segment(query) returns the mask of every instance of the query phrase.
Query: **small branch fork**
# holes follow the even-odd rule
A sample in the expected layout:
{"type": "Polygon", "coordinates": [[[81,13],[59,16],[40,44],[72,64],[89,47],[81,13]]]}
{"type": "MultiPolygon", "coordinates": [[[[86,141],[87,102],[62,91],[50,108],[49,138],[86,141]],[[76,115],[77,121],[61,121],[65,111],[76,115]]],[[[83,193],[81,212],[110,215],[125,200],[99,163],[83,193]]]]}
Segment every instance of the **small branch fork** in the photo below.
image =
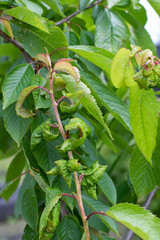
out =
{"type": "MultiPolygon", "coordinates": [[[[56,26],[58,26],[66,22],[68,22],[68,20],[69,20],[80,13],[82,11],[78,10],[69,16],[56,23],[56,26]]],[[[85,8],[85,10],[87,10],[93,7],[103,1],[104,0],[98,0],[96,1],[92,4],[85,8]]]]}

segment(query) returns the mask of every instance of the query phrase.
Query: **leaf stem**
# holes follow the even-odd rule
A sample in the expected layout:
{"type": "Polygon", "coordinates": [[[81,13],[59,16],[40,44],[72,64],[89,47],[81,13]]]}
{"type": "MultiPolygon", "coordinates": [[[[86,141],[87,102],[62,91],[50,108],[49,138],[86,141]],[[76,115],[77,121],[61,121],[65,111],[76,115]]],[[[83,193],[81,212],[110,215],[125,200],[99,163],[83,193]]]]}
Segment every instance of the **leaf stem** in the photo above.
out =
{"type": "MultiPolygon", "coordinates": [[[[77,194],[77,196],[75,193],[75,197],[78,203],[82,218],[84,228],[86,239],[86,240],[90,240],[89,228],[87,218],[85,214],[85,213],[82,200],[81,191],[81,184],[78,178],[78,175],[76,171],[73,173],[74,177],[76,186],[77,194]]],[[[54,110],[57,121],[58,127],[62,136],[64,141],[67,140],[67,137],[62,124],[58,110],[56,101],[55,101],[53,89],[53,77],[51,72],[50,81],[50,93],[53,109],[54,110]]],[[[68,153],[69,159],[73,159],[73,156],[72,151],[68,151],[68,153]]]]}
{"type": "Polygon", "coordinates": [[[73,106],[73,102],[69,97],[63,96],[57,101],[57,105],[58,105],[60,101],[64,99],[68,99],[73,106]]]}
{"type": "Polygon", "coordinates": [[[64,193],[62,193],[62,196],[66,196],[76,199],[76,197],[70,194],[64,193]]]}
{"type": "Polygon", "coordinates": [[[95,214],[99,214],[107,216],[107,214],[101,211],[100,212],[96,211],[91,213],[87,216],[87,220],[93,215],[95,214]]]}

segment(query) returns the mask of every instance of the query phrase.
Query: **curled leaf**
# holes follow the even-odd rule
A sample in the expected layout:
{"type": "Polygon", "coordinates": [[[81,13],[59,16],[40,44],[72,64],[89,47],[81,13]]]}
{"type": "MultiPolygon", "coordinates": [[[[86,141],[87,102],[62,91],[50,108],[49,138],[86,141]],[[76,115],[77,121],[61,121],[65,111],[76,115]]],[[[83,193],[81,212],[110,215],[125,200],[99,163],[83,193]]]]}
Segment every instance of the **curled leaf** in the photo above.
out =
{"type": "Polygon", "coordinates": [[[47,194],[46,199],[46,206],[43,212],[42,213],[40,220],[39,235],[39,239],[42,240],[46,239],[50,240],[53,235],[53,233],[55,230],[59,222],[60,206],[59,200],[62,196],[61,191],[58,189],[50,189],[45,193],[47,194]]]}
{"type": "Polygon", "coordinates": [[[54,162],[57,166],[52,169],[48,172],[47,173],[47,174],[52,175],[58,175],[58,174],[62,176],[69,187],[70,189],[72,181],[72,176],[68,170],[67,164],[67,160],[61,159],[63,160],[59,160],[54,162]]]}
{"type": "Polygon", "coordinates": [[[82,170],[88,168],[86,166],[80,165],[82,164],[78,162],[78,159],[70,159],[69,161],[68,159],[67,166],[68,170],[71,172],[77,171],[78,172],[82,170]]]}
{"type": "Polygon", "coordinates": [[[69,139],[68,139],[62,144],[61,149],[63,152],[75,150],[75,149],[83,144],[87,136],[87,134],[90,134],[91,132],[91,130],[84,121],[78,118],[74,118],[69,121],[69,123],[65,126],[65,130],[68,131],[76,129],[78,130],[79,128],[79,131],[74,134],[71,135],[69,139]]]}
{"type": "Polygon", "coordinates": [[[54,66],[54,71],[59,71],[64,72],[74,77],[74,78],[76,82],[76,83],[80,81],[80,76],[78,68],[75,67],[71,65],[70,61],[74,61],[70,59],[62,59],[58,61],[54,66]]]}
{"type": "Polygon", "coordinates": [[[51,68],[51,61],[50,56],[46,47],[46,54],[42,53],[37,54],[35,58],[37,60],[42,62],[47,66],[51,68]]]}
{"type": "MultiPolygon", "coordinates": [[[[53,235],[53,233],[55,230],[59,222],[59,218],[60,212],[61,202],[57,202],[59,203],[56,203],[51,212],[48,218],[47,226],[46,227],[46,232],[48,233],[52,233],[53,235]]],[[[52,237],[52,235],[50,236],[52,237]]]]}
{"type": "Polygon", "coordinates": [[[23,118],[29,118],[35,115],[34,114],[32,111],[33,110],[29,110],[22,107],[23,104],[28,95],[34,90],[40,87],[37,86],[35,85],[31,86],[30,86],[24,89],[23,90],[18,98],[16,105],[16,111],[17,115],[23,118]]]}
{"type": "Polygon", "coordinates": [[[59,137],[59,133],[58,129],[53,128],[54,132],[51,132],[50,128],[51,120],[52,119],[49,119],[43,123],[36,128],[33,132],[31,136],[31,149],[33,150],[38,143],[39,145],[42,141],[46,140],[44,141],[52,141],[58,138],[59,137]]]}
{"type": "Polygon", "coordinates": [[[139,51],[138,54],[137,52],[135,56],[137,63],[138,64],[143,66],[149,59],[149,58],[153,56],[153,52],[151,50],[147,49],[143,51],[139,51]]]}
{"type": "Polygon", "coordinates": [[[84,176],[81,182],[82,187],[87,191],[89,195],[90,195],[96,200],[97,200],[96,189],[96,185],[100,179],[101,179],[103,175],[106,170],[107,166],[98,165],[100,164],[97,162],[95,162],[91,167],[86,170],[83,171],[79,171],[81,172],[85,175],[84,176]]]}

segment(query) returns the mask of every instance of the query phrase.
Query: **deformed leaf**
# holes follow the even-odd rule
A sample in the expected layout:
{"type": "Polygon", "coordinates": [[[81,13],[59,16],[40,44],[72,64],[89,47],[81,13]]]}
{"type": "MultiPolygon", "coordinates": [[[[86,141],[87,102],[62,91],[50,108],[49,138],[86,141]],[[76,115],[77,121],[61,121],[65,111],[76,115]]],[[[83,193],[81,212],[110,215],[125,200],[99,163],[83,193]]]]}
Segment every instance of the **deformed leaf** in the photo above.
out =
{"type": "Polygon", "coordinates": [[[55,161],[56,167],[52,168],[51,170],[46,173],[49,175],[61,175],[64,179],[69,188],[71,187],[72,180],[72,176],[71,173],[75,171],[81,172],[81,170],[86,169],[86,166],[81,165],[78,161],[78,159],[71,159],[67,161],[68,160],[60,159],[62,160],[55,161]]]}
{"type": "Polygon", "coordinates": [[[59,133],[58,129],[54,129],[54,132],[51,132],[50,127],[51,129],[50,125],[51,123],[51,119],[49,119],[47,120],[37,127],[33,132],[31,136],[31,147],[32,151],[36,146],[38,144],[39,144],[45,140],[46,141],[52,141],[58,138],[59,134],[59,133]]]}
{"type": "Polygon", "coordinates": [[[88,127],[84,121],[78,118],[74,118],[69,121],[69,123],[65,126],[65,130],[68,131],[75,129],[79,129],[80,133],[80,136],[77,135],[79,134],[74,134],[69,138],[65,141],[64,142],[61,147],[61,150],[65,152],[75,150],[75,149],[83,144],[87,136],[87,134],[89,134],[91,133],[91,129],[88,127]]]}
{"type": "Polygon", "coordinates": [[[72,176],[68,169],[67,165],[67,161],[63,159],[59,160],[54,162],[57,166],[52,169],[48,172],[46,173],[50,175],[50,174],[53,175],[62,175],[62,176],[70,189],[72,181],[72,176]]]}
{"type": "MultiPolygon", "coordinates": [[[[43,240],[44,239],[43,234],[45,234],[47,225],[48,223],[48,219],[51,212],[62,196],[61,191],[58,189],[52,189],[52,193],[53,195],[48,199],[47,204],[43,212],[42,213],[40,220],[39,233],[39,239],[43,240]],[[55,195],[54,193],[55,190],[55,195]]],[[[56,222],[59,217],[60,216],[56,215],[56,222]]]]}
{"type": "Polygon", "coordinates": [[[103,175],[106,170],[107,166],[98,165],[100,164],[97,162],[95,162],[91,167],[86,170],[79,171],[84,174],[84,176],[81,182],[82,187],[87,191],[89,195],[90,195],[96,200],[97,200],[96,187],[96,185],[100,179],[101,179],[103,175]]]}
{"type": "Polygon", "coordinates": [[[58,61],[54,66],[54,70],[57,71],[61,71],[67,73],[72,76],[73,76],[77,84],[78,81],[79,83],[80,77],[80,76],[78,68],[77,68],[73,66],[69,63],[69,62],[74,60],[68,59],[62,59],[58,61]]]}
{"type": "Polygon", "coordinates": [[[116,88],[120,88],[136,86],[138,84],[134,81],[133,77],[134,77],[133,67],[130,58],[130,54],[131,54],[130,50],[123,48],[121,49],[120,49],[114,58],[112,63],[111,70],[111,80],[113,84],[116,88]]]}
{"type": "Polygon", "coordinates": [[[50,56],[46,47],[46,54],[42,53],[37,54],[35,58],[37,60],[43,62],[46,66],[51,67],[51,61],[50,56]]]}
{"type": "Polygon", "coordinates": [[[124,225],[135,233],[143,239],[146,240],[152,240],[159,239],[160,233],[160,219],[158,218],[150,212],[142,207],[129,203],[121,203],[111,207],[106,213],[106,214],[124,225]]]}
{"type": "Polygon", "coordinates": [[[29,110],[22,107],[23,103],[29,94],[36,89],[40,87],[37,86],[30,86],[24,89],[23,90],[18,98],[16,106],[16,109],[17,115],[23,118],[29,118],[33,116],[34,116],[34,114],[32,110],[29,110]]]}

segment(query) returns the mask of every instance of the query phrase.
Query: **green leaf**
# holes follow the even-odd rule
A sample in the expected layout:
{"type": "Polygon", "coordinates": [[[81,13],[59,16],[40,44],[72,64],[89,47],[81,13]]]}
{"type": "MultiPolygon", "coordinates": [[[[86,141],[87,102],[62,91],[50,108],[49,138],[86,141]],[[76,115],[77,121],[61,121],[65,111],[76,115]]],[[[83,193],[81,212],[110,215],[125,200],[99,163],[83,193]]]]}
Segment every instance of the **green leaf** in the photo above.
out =
{"type": "Polygon", "coordinates": [[[18,153],[12,161],[8,169],[6,176],[6,184],[2,190],[1,190],[0,195],[3,199],[4,198],[7,202],[11,196],[15,191],[16,190],[20,180],[20,176],[19,178],[17,178],[21,173],[25,165],[25,157],[22,151],[18,153]]]}
{"type": "Polygon", "coordinates": [[[24,193],[22,199],[21,203],[22,215],[23,218],[32,229],[36,232],[38,223],[38,210],[37,199],[35,191],[33,186],[29,186],[24,193]]]}
{"type": "Polygon", "coordinates": [[[26,133],[32,121],[32,118],[28,119],[22,119],[22,118],[17,116],[16,113],[15,108],[15,104],[13,104],[11,105],[3,111],[4,124],[5,124],[6,129],[14,140],[15,140],[18,146],[20,145],[22,139],[26,133]]]}
{"type": "MultiPolygon", "coordinates": [[[[156,182],[154,168],[151,167],[150,163],[146,160],[142,154],[138,149],[139,148],[135,148],[135,149],[132,156],[129,169],[130,175],[130,177],[136,193],[139,198],[143,197],[150,192],[155,189],[156,182]]],[[[158,175],[159,177],[159,174],[158,175]]]]}
{"type": "Polygon", "coordinates": [[[111,71],[111,80],[114,86],[117,88],[132,87],[137,85],[133,78],[134,77],[133,66],[130,59],[130,54],[131,54],[130,50],[123,48],[121,49],[120,49],[114,58],[112,62],[111,71]]]}
{"type": "Polygon", "coordinates": [[[80,11],[84,11],[90,1],[91,0],[80,0],[79,3],[79,5],[80,11]]]}
{"type": "Polygon", "coordinates": [[[62,17],[64,17],[63,10],[63,9],[59,1],[60,0],[43,0],[43,2],[47,4],[47,5],[51,7],[51,9],[62,17]]]}
{"type": "Polygon", "coordinates": [[[25,136],[23,140],[23,147],[26,158],[29,166],[32,170],[33,175],[35,179],[44,192],[45,192],[46,188],[49,185],[47,177],[43,170],[42,170],[38,164],[37,160],[36,159],[31,151],[30,146],[30,135],[29,134],[25,135],[25,136]]]}
{"type": "Polygon", "coordinates": [[[35,58],[37,54],[42,53],[46,54],[46,52],[45,48],[47,48],[49,53],[53,52],[57,49],[61,49],[60,50],[55,52],[52,56],[51,59],[55,59],[53,60],[56,61],[62,58],[67,58],[68,56],[68,51],[64,49],[59,48],[63,48],[68,47],[67,40],[64,34],[60,28],[55,26],[51,27],[50,32],[51,33],[48,33],[24,23],[23,22],[20,26],[14,19],[13,23],[12,28],[15,39],[20,43],[21,43],[26,52],[28,52],[31,56],[35,58]],[[32,39],[32,42],[29,40],[32,39]],[[18,26],[15,25],[17,24],[18,26]]]}
{"type": "Polygon", "coordinates": [[[5,10],[5,14],[9,15],[21,21],[31,25],[42,30],[46,32],[48,32],[48,30],[47,26],[45,22],[45,19],[43,18],[39,15],[34,13],[26,7],[17,7],[15,8],[10,9],[6,11],[5,10]]]}
{"type": "Polygon", "coordinates": [[[108,109],[114,117],[124,125],[127,129],[131,130],[130,122],[130,118],[129,113],[128,106],[122,102],[122,100],[116,95],[114,91],[113,91],[103,84],[102,84],[98,78],[93,75],[89,74],[87,74],[83,71],[80,71],[81,78],[81,82],[82,81],[90,88],[93,95],[97,99],[108,109]]]}
{"type": "Polygon", "coordinates": [[[53,142],[47,142],[45,141],[37,145],[37,146],[33,151],[33,153],[37,160],[39,165],[45,172],[48,171],[54,167],[54,161],[55,161],[62,158],[61,157],[56,148],[57,145],[61,145],[62,141],[61,137],[53,142]],[[53,157],[54,155],[54,159],[53,157]]]}
{"type": "Polygon", "coordinates": [[[108,199],[112,204],[116,204],[117,198],[117,194],[115,186],[112,180],[107,173],[104,173],[104,174],[100,180],[98,181],[98,185],[103,193],[108,199]]]}
{"type": "Polygon", "coordinates": [[[34,231],[30,228],[28,224],[27,224],[24,230],[24,234],[22,236],[22,240],[26,240],[30,239],[33,240],[36,234],[35,231],[34,231]]]}
{"type": "Polygon", "coordinates": [[[17,198],[14,211],[15,212],[15,216],[17,220],[21,214],[22,210],[21,212],[21,203],[23,195],[26,190],[29,186],[33,186],[35,185],[35,181],[33,176],[29,173],[27,173],[24,178],[23,182],[21,184],[19,189],[17,198]]]}
{"type": "Polygon", "coordinates": [[[32,77],[33,77],[34,73],[32,67],[28,64],[23,64],[15,67],[11,72],[7,74],[3,84],[3,89],[2,87],[3,93],[4,102],[3,105],[3,109],[7,109],[6,108],[17,100],[22,90],[30,85],[32,77]]]}
{"type": "Polygon", "coordinates": [[[158,14],[160,17],[160,4],[159,0],[147,0],[158,14]]]}
{"type": "Polygon", "coordinates": [[[156,145],[156,140],[158,121],[158,117],[157,102],[153,89],[147,90],[141,89],[140,90],[138,86],[130,89],[130,102],[129,106],[131,123],[135,140],[140,150],[144,155],[147,160],[151,163],[151,159],[153,151],[156,145]]]}
{"type": "Polygon", "coordinates": [[[130,229],[139,236],[143,239],[147,239],[151,240],[158,239],[160,235],[160,219],[147,210],[137,205],[126,203],[121,203],[110,208],[106,213],[109,216],[118,221],[130,229]]]}
{"type": "Polygon", "coordinates": [[[156,55],[156,48],[149,34],[141,23],[137,21],[137,19],[133,17],[133,16],[129,14],[124,11],[118,11],[125,20],[131,25],[133,32],[132,37],[133,35],[134,40],[134,44],[136,43],[137,46],[141,46],[142,50],[149,49],[156,55]]]}
{"type": "Polygon", "coordinates": [[[78,45],[80,46],[70,46],[69,49],[78,54],[102,69],[107,73],[111,72],[110,71],[112,60],[114,56],[114,54],[104,49],[92,46],[78,45]]]}
{"type": "Polygon", "coordinates": [[[8,43],[4,43],[0,45],[0,56],[4,56],[8,57],[12,60],[18,57],[17,56],[19,53],[20,55],[20,50],[13,45],[14,44],[8,43]]]}
{"type": "Polygon", "coordinates": [[[107,4],[108,2],[108,8],[112,8],[114,6],[119,2],[122,0],[108,0],[107,4]]]}
{"type": "Polygon", "coordinates": [[[112,138],[110,131],[108,127],[105,123],[101,112],[94,98],[91,94],[91,92],[89,88],[82,82],[81,81],[76,85],[75,80],[70,76],[64,75],[62,76],[66,83],[66,88],[70,93],[74,93],[80,91],[84,92],[83,93],[83,96],[80,101],[82,104],[86,109],[96,120],[100,122],[107,131],[111,138],[112,138]]]}
{"type": "MultiPolygon", "coordinates": [[[[99,211],[106,212],[109,208],[110,207],[103,202],[104,201],[99,200],[95,200],[91,197],[84,193],[82,193],[82,198],[85,203],[94,211],[98,211],[99,213],[99,211]]],[[[106,216],[99,214],[96,215],[102,220],[102,221],[105,225],[119,236],[118,229],[116,222],[112,219],[106,216]]]]}
{"type": "Polygon", "coordinates": [[[58,202],[59,200],[62,196],[60,190],[58,192],[58,189],[52,189],[52,196],[50,196],[50,200],[49,198],[46,206],[42,213],[40,220],[40,225],[39,230],[40,240],[41,238],[42,237],[44,232],[47,225],[48,219],[50,213],[54,207],[58,202]]]}
{"type": "MultiPolygon", "coordinates": [[[[46,97],[44,96],[42,96],[41,91],[41,89],[37,89],[32,92],[33,96],[36,109],[45,108],[46,108],[50,107],[51,103],[50,97],[49,99],[44,98],[46,97]]],[[[42,76],[38,75],[34,75],[31,82],[31,85],[41,86],[44,87],[46,83],[46,81],[42,76]]]]}
{"type": "Polygon", "coordinates": [[[96,23],[96,24],[95,45],[98,47],[103,48],[115,53],[121,48],[123,47],[127,47],[129,43],[130,34],[129,29],[122,17],[116,13],[105,9],[104,11],[100,12],[97,18],[96,23]]]}
{"type": "Polygon", "coordinates": [[[13,142],[13,141],[11,137],[6,130],[4,125],[3,116],[2,104],[2,100],[0,100],[0,140],[1,144],[2,142],[4,143],[0,145],[0,151],[4,153],[7,153],[9,148],[10,148],[13,142]]]}
{"type": "Polygon", "coordinates": [[[61,240],[75,240],[75,236],[76,236],[76,240],[81,240],[81,229],[79,224],[76,218],[72,216],[64,216],[57,230],[58,239],[61,240]]]}

